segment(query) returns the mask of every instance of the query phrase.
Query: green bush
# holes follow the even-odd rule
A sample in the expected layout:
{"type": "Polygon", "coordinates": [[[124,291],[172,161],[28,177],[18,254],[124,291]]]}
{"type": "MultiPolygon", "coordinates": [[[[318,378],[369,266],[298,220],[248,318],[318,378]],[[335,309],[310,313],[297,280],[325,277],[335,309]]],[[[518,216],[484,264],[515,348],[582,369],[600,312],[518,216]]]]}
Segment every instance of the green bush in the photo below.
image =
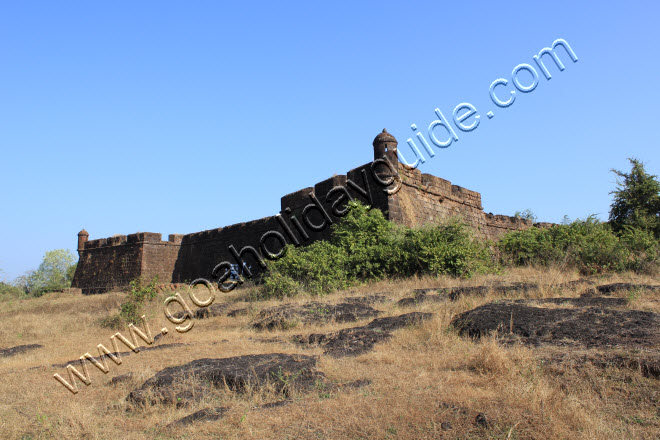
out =
{"type": "Polygon", "coordinates": [[[642,229],[626,226],[620,235],[620,239],[627,248],[630,254],[628,264],[628,268],[636,272],[654,274],[658,272],[658,268],[660,264],[660,242],[650,230],[642,229]]]}
{"type": "Polygon", "coordinates": [[[533,228],[523,231],[510,232],[502,237],[498,244],[502,262],[508,265],[536,265],[545,266],[556,264],[577,269],[583,274],[594,274],[612,271],[633,270],[652,270],[659,258],[658,240],[654,240],[653,233],[628,226],[621,236],[617,235],[608,224],[591,216],[585,220],[577,220],[545,229],[533,228]]]}
{"type": "Polygon", "coordinates": [[[488,245],[474,240],[467,226],[456,221],[449,221],[444,224],[415,229],[395,225],[386,219],[380,210],[372,209],[357,202],[350,202],[348,214],[332,227],[331,241],[318,241],[301,248],[289,247],[283,258],[268,263],[268,270],[263,277],[260,292],[264,298],[291,296],[304,292],[312,294],[323,294],[342,289],[367,281],[383,279],[389,277],[404,277],[419,274],[448,274],[460,276],[469,276],[478,272],[491,272],[497,268],[488,245]]]}
{"type": "Polygon", "coordinates": [[[406,230],[404,238],[400,244],[402,260],[399,267],[406,267],[405,272],[396,275],[423,274],[451,275],[469,277],[476,273],[487,273],[497,271],[497,267],[488,244],[475,239],[467,225],[456,220],[450,220],[442,224],[406,230]]]}
{"type": "Polygon", "coordinates": [[[139,323],[142,313],[143,307],[145,300],[151,300],[155,298],[156,294],[155,288],[158,281],[158,277],[154,277],[148,284],[141,278],[135,279],[129,283],[129,290],[127,294],[127,300],[121,303],[120,306],[119,316],[127,323],[139,323]]]}
{"type": "Polygon", "coordinates": [[[341,248],[326,241],[318,241],[302,248],[296,248],[290,245],[283,258],[269,263],[269,269],[263,281],[261,292],[265,297],[276,297],[293,296],[305,291],[314,294],[324,294],[348,286],[347,273],[347,260],[346,255],[341,248]]]}

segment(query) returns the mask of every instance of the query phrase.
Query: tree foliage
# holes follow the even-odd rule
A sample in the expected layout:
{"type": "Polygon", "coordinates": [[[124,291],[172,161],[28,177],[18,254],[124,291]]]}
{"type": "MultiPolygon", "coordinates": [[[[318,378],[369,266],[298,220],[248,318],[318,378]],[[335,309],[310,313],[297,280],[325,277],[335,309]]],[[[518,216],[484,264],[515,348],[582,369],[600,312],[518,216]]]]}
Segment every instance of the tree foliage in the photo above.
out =
{"type": "Polygon", "coordinates": [[[611,192],[614,196],[609,215],[609,221],[614,231],[621,233],[628,227],[638,228],[652,233],[656,238],[660,238],[660,184],[656,175],[652,175],[646,172],[643,162],[633,158],[628,158],[631,165],[631,171],[627,173],[617,170],[612,170],[617,176],[617,188],[611,192]]]}
{"type": "Polygon", "coordinates": [[[36,270],[30,271],[16,280],[14,283],[20,286],[30,295],[35,296],[39,296],[47,292],[59,290],[70,287],[75,270],[76,260],[73,254],[68,249],[55,249],[46,253],[40,265],[36,270]]]}

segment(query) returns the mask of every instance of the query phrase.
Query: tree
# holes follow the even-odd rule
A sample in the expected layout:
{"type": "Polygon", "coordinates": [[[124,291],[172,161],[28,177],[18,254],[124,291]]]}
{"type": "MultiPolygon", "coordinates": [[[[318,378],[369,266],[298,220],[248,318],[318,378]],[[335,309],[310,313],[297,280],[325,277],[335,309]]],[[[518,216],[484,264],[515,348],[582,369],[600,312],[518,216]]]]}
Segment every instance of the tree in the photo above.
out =
{"type": "Polygon", "coordinates": [[[63,249],[55,249],[46,253],[41,263],[36,271],[30,271],[17,279],[17,284],[22,285],[29,294],[37,296],[50,291],[59,290],[70,287],[73,272],[72,267],[75,267],[75,258],[69,250],[63,249]]]}
{"type": "Polygon", "coordinates": [[[611,192],[614,196],[609,215],[609,221],[613,229],[617,232],[622,232],[628,227],[640,228],[654,234],[656,238],[660,238],[660,182],[656,181],[657,176],[646,173],[643,162],[633,158],[628,158],[632,168],[628,174],[621,171],[612,169],[611,171],[617,175],[617,188],[611,192]]]}
{"type": "Polygon", "coordinates": [[[535,223],[537,222],[537,218],[535,214],[530,209],[526,209],[523,211],[516,211],[514,215],[514,217],[530,220],[535,223]]]}

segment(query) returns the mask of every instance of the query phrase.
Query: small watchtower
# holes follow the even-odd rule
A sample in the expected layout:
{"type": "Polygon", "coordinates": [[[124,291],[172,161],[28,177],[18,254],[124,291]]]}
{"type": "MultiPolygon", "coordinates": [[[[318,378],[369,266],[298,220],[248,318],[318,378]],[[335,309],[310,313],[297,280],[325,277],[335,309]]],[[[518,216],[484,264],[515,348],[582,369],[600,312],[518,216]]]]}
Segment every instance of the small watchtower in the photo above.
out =
{"type": "Polygon", "coordinates": [[[388,133],[386,129],[383,129],[382,133],[378,134],[373,141],[374,155],[374,160],[381,159],[384,155],[391,162],[393,166],[397,166],[398,162],[397,151],[397,147],[398,143],[395,137],[388,133]]]}
{"type": "Polygon", "coordinates": [[[82,252],[84,249],[84,245],[88,240],[89,235],[87,231],[83,228],[78,234],[78,246],[77,250],[80,258],[82,252]]]}

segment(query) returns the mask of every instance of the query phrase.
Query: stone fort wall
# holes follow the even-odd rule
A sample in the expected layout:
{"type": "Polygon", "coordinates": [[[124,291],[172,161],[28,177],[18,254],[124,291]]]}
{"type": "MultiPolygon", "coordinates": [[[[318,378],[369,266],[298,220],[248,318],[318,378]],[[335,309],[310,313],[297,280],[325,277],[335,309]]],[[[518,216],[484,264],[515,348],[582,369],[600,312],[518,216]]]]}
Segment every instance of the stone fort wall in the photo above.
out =
{"type": "Polygon", "coordinates": [[[331,226],[342,217],[349,199],[358,200],[377,208],[391,221],[413,227],[458,216],[472,226],[478,237],[495,240],[507,231],[527,229],[533,226],[531,221],[512,217],[483,213],[480,193],[452,184],[448,181],[398,163],[396,139],[384,130],[374,141],[374,161],[351,170],[345,175],[337,175],[281,198],[281,212],[269,217],[219,228],[184,235],[172,233],[165,242],[159,233],[140,233],[93,240],[88,240],[89,234],[84,230],[78,234],[79,263],[71,286],[81,288],[84,294],[100,293],[127,286],[130,281],[138,277],[150,280],[157,275],[161,283],[186,283],[198,278],[215,279],[225,271],[212,272],[220,262],[238,263],[245,260],[254,276],[264,270],[263,262],[279,253],[285,244],[304,245],[330,237],[331,226]]]}

